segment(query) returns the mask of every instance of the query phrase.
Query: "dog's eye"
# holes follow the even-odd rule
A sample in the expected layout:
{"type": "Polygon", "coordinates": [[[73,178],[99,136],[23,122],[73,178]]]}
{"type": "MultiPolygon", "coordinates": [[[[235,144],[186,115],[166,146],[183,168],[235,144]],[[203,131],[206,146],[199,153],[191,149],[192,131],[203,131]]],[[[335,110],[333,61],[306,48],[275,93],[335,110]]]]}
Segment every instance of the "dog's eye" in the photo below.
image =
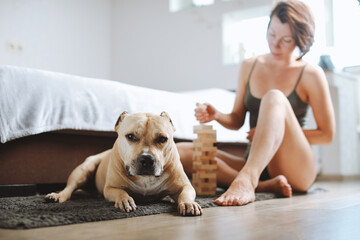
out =
{"type": "Polygon", "coordinates": [[[168,138],[163,136],[159,136],[156,140],[157,143],[165,143],[168,139],[168,138]]]}
{"type": "Polygon", "coordinates": [[[133,142],[137,142],[138,141],[138,137],[137,139],[136,136],[133,134],[127,134],[126,137],[129,141],[133,142]]]}

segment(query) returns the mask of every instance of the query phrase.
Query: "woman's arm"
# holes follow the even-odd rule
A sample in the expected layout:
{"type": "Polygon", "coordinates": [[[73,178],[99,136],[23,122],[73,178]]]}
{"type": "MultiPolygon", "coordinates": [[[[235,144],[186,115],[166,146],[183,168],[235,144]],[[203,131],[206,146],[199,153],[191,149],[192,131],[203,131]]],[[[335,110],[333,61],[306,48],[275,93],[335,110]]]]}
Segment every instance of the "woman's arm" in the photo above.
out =
{"type": "Polygon", "coordinates": [[[335,119],[333,107],[331,100],[328,83],[324,73],[319,67],[310,67],[308,72],[304,74],[305,86],[307,90],[308,94],[308,101],[312,109],[315,120],[317,125],[317,129],[311,130],[304,130],[304,133],[308,140],[310,144],[320,145],[321,144],[329,144],[331,143],[335,133],[335,119]]]}
{"type": "Polygon", "coordinates": [[[197,108],[195,111],[195,115],[200,122],[203,123],[208,122],[215,119],[219,123],[226,128],[236,130],[243,126],[245,118],[246,110],[244,104],[244,99],[246,91],[246,87],[247,79],[250,69],[255,59],[256,58],[251,58],[253,59],[244,60],[241,65],[239,75],[237,88],[236,92],[236,96],[233,109],[231,113],[226,114],[221,112],[216,109],[211,105],[205,102],[206,109],[197,108]]]}

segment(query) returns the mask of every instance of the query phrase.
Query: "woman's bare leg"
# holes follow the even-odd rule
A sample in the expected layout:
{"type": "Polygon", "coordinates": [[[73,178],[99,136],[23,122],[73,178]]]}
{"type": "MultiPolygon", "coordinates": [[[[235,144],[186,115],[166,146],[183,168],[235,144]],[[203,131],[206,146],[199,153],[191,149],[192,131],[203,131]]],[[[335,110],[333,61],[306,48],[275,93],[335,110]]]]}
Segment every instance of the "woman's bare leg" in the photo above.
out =
{"type": "MultiPolygon", "coordinates": [[[[185,171],[188,175],[192,175],[192,164],[193,146],[192,142],[181,142],[176,144],[179,152],[181,161],[185,171]]],[[[225,152],[221,150],[217,150],[216,155],[217,156],[215,156],[217,160],[221,160],[225,165],[220,165],[223,166],[227,165],[227,167],[231,168],[238,171],[244,166],[246,161],[244,157],[236,156],[225,152]]],[[[222,176],[223,175],[218,176],[221,178],[222,176]]]]}
{"type": "Polygon", "coordinates": [[[310,146],[297,120],[289,102],[282,92],[277,90],[271,90],[263,97],[260,108],[258,121],[248,160],[244,166],[231,184],[228,190],[220,197],[216,201],[217,204],[226,206],[231,205],[243,205],[255,200],[255,190],[258,186],[259,182],[259,177],[264,168],[268,166],[270,176],[274,176],[283,175],[294,190],[301,191],[305,191],[310,187],[314,180],[316,175],[316,163],[310,146]]]}
{"type": "MultiPolygon", "coordinates": [[[[245,164],[245,158],[233,155],[225,152],[221,150],[217,150],[216,158],[218,166],[217,171],[217,184],[222,187],[229,187],[245,164]]],[[[280,175],[273,178],[269,180],[259,182],[258,186],[256,189],[257,192],[271,192],[275,193],[280,194],[286,197],[291,197],[292,193],[291,187],[288,183],[286,178],[280,175]]],[[[193,172],[192,167],[193,161],[192,163],[193,144],[190,142],[179,142],[177,146],[184,169],[187,174],[191,176],[192,172],[193,172]]]]}

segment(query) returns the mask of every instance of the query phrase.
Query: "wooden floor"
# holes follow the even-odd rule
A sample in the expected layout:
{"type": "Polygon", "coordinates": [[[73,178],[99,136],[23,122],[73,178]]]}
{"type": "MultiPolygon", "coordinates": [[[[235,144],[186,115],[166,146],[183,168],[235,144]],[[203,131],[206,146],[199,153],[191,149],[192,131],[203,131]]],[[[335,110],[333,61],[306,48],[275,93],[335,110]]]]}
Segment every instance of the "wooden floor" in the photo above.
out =
{"type": "Polygon", "coordinates": [[[287,199],[276,199],[256,202],[240,207],[218,207],[205,209],[202,217],[182,217],[175,214],[164,214],[108,221],[26,230],[8,230],[0,229],[0,239],[37,239],[56,240],[75,239],[80,240],[99,239],[182,239],[186,240],[197,239],[221,239],[225,240],[234,239],[312,239],[360,239],[360,180],[340,182],[316,182],[313,187],[320,187],[328,191],[318,193],[292,197],[287,199]]]}

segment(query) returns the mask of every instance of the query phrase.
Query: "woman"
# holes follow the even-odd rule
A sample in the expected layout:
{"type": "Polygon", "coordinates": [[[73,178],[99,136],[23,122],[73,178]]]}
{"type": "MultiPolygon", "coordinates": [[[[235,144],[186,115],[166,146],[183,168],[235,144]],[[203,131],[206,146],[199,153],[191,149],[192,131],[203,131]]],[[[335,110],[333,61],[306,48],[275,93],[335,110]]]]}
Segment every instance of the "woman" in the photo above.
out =
{"type": "MultiPolygon", "coordinates": [[[[250,129],[248,139],[251,144],[247,160],[218,150],[216,158],[218,162],[217,178],[219,185],[228,186],[227,191],[214,201],[218,204],[225,206],[246,204],[255,201],[255,191],[268,191],[281,194],[286,197],[292,197],[292,191],[307,191],[314,181],[317,173],[316,161],[311,148],[311,144],[329,144],[333,139],[335,128],[334,114],[327,83],[324,73],[319,67],[308,64],[302,58],[309,50],[313,42],[314,26],[313,16],[308,6],[299,1],[292,0],[278,3],[271,13],[267,33],[267,37],[270,53],[242,61],[239,77],[236,98],[232,112],[228,114],[221,113],[210,104],[205,103],[207,109],[195,108],[195,117],[203,124],[215,120],[225,127],[231,129],[239,129],[243,125],[246,112],[250,111],[250,129]],[[303,130],[304,117],[310,104],[317,124],[317,129],[311,130],[303,130]],[[300,53],[297,57],[294,52],[297,46],[300,53]]],[[[179,152],[185,170],[189,175],[192,171],[192,143],[178,143],[179,152]]]]}

